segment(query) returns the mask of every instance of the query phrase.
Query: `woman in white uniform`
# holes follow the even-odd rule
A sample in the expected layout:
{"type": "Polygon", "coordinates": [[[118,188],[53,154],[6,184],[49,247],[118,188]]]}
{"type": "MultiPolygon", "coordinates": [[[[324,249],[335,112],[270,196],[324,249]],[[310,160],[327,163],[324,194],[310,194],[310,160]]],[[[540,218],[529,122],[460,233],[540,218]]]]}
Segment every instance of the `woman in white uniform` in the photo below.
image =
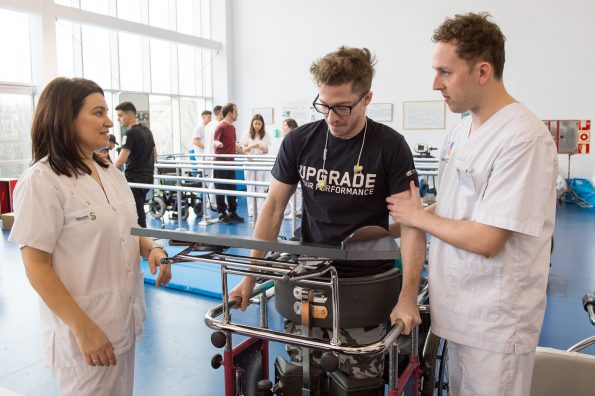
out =
{"type": "MultiPolygon", "coordinates": [[[[270,140],[268,135],[265,130],[265,125],[263,117],[259,114],[255,114],[251,121],[250,129],[244,133],[240,142],[243,150],[246,154],[257,155],[263,155],[268,153],[268,149],[270,145],[270,140]]],[[[245,181],[258,181],[262,182],[266,181],[268,171],[253,171],[245,170],[245,181]]],[[[266,188],[265,186],[261,186],[247,185],[247,192],[265,192],[266,188]]],[[[251,218],[253,215],[253,207],[252,202],[251,198],[248,202],[248,213],[251,218]]],[[[257,209],[259,212],[264,202],[264,198],[257,198],[257,209]]]]}
{"type": "Polygon", "coordinates": [[[171,278],[171,266],[158,264],[167,252],[148,238],[131,236],[131,227],[138,227],[134,200],[123,174],[104,158],[93,152],[108,145],[109,130],[112,126],[102,88],[90,80],[56,78],[45,88],[40,97],[32,125],[33,164],[24,172],[14,191],[15,220],[9,240],[19,244],[28,279],[40,296],[41,323],[46,362],[54,374],[60,395],[132,395],[133,389],[135,344],[142,334],[145,311],[143,277],[139,263],[139,256],[149,257],[149,267],[154,274],[160,266],[156,286],[166,285],[171,278]]]}

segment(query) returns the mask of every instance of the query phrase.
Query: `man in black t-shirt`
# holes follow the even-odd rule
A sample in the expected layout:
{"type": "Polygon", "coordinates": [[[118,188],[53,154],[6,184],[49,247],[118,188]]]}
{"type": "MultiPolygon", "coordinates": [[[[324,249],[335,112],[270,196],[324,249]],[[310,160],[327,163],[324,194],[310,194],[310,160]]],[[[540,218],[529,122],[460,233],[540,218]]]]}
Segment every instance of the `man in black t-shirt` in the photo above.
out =
{"type": "MultiPolygon", "coordinates": [[[[273,177],[269,191],[254,231],[254,238],[276,240],[287,202],[300,182],[303,196],[302,240],[306,242],[337,245],[352,232],[363,226],[376,225],[389,229],[386,197],[410,197],[409,184],[416,176],[412,155],[402,135],[390,128],[366,117],[366,108],[372,99],[371,85],[375,60],[368,49],[342,47],[313,63],[310,69],[317,84],[318,93],[313,103],[314,108],[325,116],[323,120],[307,124],[292,131],[284,138],[272,172],[273,177]]],[[[403,285],[398,301],[391,314],[393,324],[399,319],[404,323],[403,334],[409,334],[413,326],[421,322],[416,302],[425,251],[425,236],[414,228],[402,227],[400,233],[403,264],[403,285]]],[[[334,262],[340,277],[362,276],[383,273],[393,266],[392,262],[378,261],[334,262]]],[[[382,358],[363,359],[358,357],[352,361],[343,362],[339,368],[348,375],[359,377],[378,377],[382,375],[382,358]]],[[[342,333],[360,345],[375,342],[385,334],[385,325],[381,324],[373,329],[342,329],[342,333]]],[[[229,296],[241,298],[241,308],[245,309],[254,286],[255,278],[245,277],[229,296]]],[[[293,361],[299,363],[295,348],[289,351],[293,361]]],[[[296,325],[291,323],[285,329],[294,333],[296,325]]],[[[254,257],[264,257],[264,252],[252,251],[254,257]]]]}
{"type": "MultiPolygon", "coordinates": [[[[123,145],[119,156],[114,165],[120,169],[125,163],[125,176],[128,182],[152,184],[154,180],[154,167],[157,157],[157,152],[152,132],[146,127],[138,122],[136,114],[136,107],[130,102],[123,102],[116,107],[119,122],[123,127],[128,128],[126,135],[126,141],[123,145]]],[[[144,209],[144,205],[148,189],[131,188],[135,200],[138,218],[138,223],[140,227],[146,228],[146,214],[144,209]]]]}

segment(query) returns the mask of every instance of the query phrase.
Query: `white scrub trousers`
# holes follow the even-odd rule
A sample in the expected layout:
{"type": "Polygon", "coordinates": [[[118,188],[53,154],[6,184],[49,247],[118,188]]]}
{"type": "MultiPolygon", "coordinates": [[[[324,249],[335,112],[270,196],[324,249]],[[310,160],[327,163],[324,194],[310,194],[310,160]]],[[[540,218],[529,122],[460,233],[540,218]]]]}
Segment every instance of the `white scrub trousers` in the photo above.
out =
{"type": "Polygon", "coordinates": [[[133,392],[134,379],[135,345],[134,346],[124,353],[116,356],[117,365],[108,367],[87,365],[79,367],[71,367],[65,368],[55,367],[52,369],[57,385],[59,396],[132,396],[133,392]]]}

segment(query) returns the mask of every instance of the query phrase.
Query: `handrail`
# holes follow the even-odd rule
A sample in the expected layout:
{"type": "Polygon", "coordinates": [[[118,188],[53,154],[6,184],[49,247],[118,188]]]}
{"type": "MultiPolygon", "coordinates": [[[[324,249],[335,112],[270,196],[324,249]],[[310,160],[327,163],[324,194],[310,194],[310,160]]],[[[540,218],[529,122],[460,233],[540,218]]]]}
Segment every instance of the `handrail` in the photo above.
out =
{"type": "Polygon", "coordinates": [[[224,190],[203,188],[191,187],[183,187],[170,185],[152,184],[137,183],[129,182],[128,185],[133,188],[154,189],[170,191],[210,193],[215,194],[222,194],[236,196],[249,197],[266,198],[268,193],[248,192],[233,190],[224,190]]]}
{"type": "MultiPolygon", "coordinates": [[[[208,178],[204,177],[183,176],[165,175],[160,175],[158,174],[153,176],[156,179],[171,180],[191,181],[210,182],[224,184],[234,184],[247,185],[266,186],[270,186],[270,182],[262,181],[252,181],[233,179],[208,178]]],[[[228,191],[226,190],[220,190],[223,191],[228,191]]]]}
{"type": "MultiPolygon", "coordinates": [[[[228,331],[250,337],[261,338],[265,338],[272,341],[309,348],[335,352],[347,355],[373,355],[386,352],[401,334],[401,330],[399,326],[394,326],[386,335],[383,339],[372,344],[357,346],[334,344],[330,341],[326,342],[314,338],[280,332],[279,331],[246,325],[230,323],[225,323],[221,320],[214,319],[223,313],[223,303],[209,310],[205,315],[205,324],[210,328],[217,330],[228,331]]],[[[266,287],[258,287],[253,294],[253,297],[266,291],[266,287]]],[[[228,307],[233,307],[237,305],[237,300],[231,300],[228,307]]]]}
{"type": "Polygon", "coordinates": [[[164,154],[158,155],[158,158],[179,157],[213,157],[218,156],[216,157],[239,158],[258,158],[275,160],[277,155],[271,155],[249,154],[226,154],[204,153],[193,153],[195,154],[187,153],[180,153],[178,154],[164,154]]]}
{"type": "Polygon", "coordinates": [[[189,164],[180,166],[173,164],[164,164],[156,163],[154,168],[173,169],[206,169],[229,170],[246,170],[269,171],[272,169],[272,166],[256,166],[234,165],[227,165],[229,166],[221,165],[222,166],[206,165],[196,163],[192,165],[189,164]]]}

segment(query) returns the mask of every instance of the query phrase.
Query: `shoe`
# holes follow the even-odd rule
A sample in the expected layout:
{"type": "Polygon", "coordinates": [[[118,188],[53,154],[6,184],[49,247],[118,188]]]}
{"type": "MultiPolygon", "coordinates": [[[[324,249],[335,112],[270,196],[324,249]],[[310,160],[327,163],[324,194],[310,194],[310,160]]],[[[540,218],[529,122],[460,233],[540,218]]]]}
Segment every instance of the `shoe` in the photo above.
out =
{"type": "Polygon", "coordinates": [[[240,217],[236,212],[230,212],[229,216],[228,216],[230,220],[234,222],[238,222],[242,223],[244,222],[244,218],[240,217]]]}
{"type": "Polygon", "coordinates": [[[228,213],[221,213],[218,218],[220,222],[226,225],[228,225],[232,223],[232,219],[226,214],[228,213]]]}

